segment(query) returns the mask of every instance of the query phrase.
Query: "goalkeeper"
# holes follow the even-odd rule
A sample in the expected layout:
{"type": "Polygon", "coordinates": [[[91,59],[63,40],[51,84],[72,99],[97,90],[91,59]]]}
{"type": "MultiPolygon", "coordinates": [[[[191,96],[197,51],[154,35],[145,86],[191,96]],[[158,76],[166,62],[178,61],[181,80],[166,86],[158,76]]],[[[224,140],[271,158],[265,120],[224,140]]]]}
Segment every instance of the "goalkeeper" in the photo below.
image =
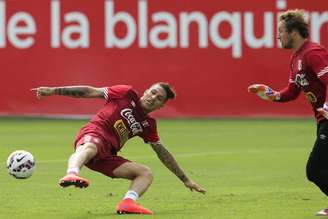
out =
{"type": "MultiPolygon", "coordinates": [[[[248,87],[248,91],[256,94],[261,98],[265,100],[277,102],[285,102],[294,100],[299,96],[300,92],[304,93],[308,101],[312,106],[317,123],[317,134],[313,149],[309,157],[306,168],[307,178],[318,186],[324,194],[328,196],[328,119],[328,97],[327,93],[328,75],[328,53],[326,49],[315,43],[308,40],[308,24],[305,22],[303,10],[289,10],[282,14],[279,19],[278,31],[279,33],[278,37],[283,48],[287,49],[291,49],[293,53],[290,60],[290,74],[288,86],[281,91],[275,91],[268,86],[261,84],[254,84],[248,87]]],[[[328,207],[316,213],[322,216],[328,216],[328,207]]]]}

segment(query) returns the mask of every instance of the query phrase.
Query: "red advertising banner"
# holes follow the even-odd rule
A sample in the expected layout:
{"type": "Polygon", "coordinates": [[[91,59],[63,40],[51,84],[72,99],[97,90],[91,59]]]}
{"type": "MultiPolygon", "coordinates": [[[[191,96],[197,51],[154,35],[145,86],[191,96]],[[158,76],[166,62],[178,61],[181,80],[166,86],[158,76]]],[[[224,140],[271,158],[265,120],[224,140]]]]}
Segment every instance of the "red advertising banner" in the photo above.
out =
{"type": "Polygon", "coordinates": [[[291,51],[280,49],[277,37],[277,19],[280,13],[288,9],[301,8],[306,10],[310,25],[311,39],[328,47],[328,6],[325,0],[275,0],[269,1],[251,0],[247,1],[237,0],[224,1],[210,0],[203,1],[191,0],[176,1],[172,0],[161,1],[149,0],[101,0],[87,1],[65,0],[22,0],[10,1],[0,0],[0,54],[1,80],[0,115],[76,115],[93,114],[103,103],[99,100],[74,99],[66,97],[51,97],[38,101],[29,89],[40,86],[88,85],[99,87],[120,84],[132,84],[140,93],[151,84],[158,81],[168,82],[174,86],[177,93],[177,99],[155,115],[162,117],[220,117],[229,116],[240,117],[273,115],[300,116],[312,115],[311,108],[303,97],[292,103],[270,103],[263,101],[247,92],[248,85],[255,83],[265,83],[278,90],[287,85],[289,74],[289,58],[291,51]]]}

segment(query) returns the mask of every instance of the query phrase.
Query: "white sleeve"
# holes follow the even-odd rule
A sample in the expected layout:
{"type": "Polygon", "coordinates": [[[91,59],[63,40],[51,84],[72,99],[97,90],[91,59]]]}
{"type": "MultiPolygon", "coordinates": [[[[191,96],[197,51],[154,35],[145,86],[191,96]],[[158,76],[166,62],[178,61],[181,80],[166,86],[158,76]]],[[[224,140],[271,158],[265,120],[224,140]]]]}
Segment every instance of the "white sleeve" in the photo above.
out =
{"type": "Polygon", "coordinates": [[[108,87],[106,87],[102,88],[103,92],[102,90],[104,98],[107,100],[109,99],[108,92],[108,87]]]}
{"type": "Polygon", "coordinates": [[[317,74],[319,78],[326,74],[327,72],[328,74],[328,66],[327,66],[324,68],[317,74]]]}

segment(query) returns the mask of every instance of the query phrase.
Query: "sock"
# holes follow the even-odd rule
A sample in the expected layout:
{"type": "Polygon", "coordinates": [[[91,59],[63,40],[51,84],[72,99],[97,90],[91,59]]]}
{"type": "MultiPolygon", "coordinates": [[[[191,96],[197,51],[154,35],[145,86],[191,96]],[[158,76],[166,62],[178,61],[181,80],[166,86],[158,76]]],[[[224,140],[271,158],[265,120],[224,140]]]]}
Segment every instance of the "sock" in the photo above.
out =
{"type": "Polygon", "coordinates": [[[77,167],[73,167],[75,168],[69,168],[67,169],[67,173],[72,173],[78,175],[80,171],[81,170],[77,167]]]}
{"type": "Polygon", "coordinates": [[[135,201],[139,198],[138,192],[137,194],[135,191],[131,190],[129,190],[125,195],[123,199],[131,199],[135,201]]]}

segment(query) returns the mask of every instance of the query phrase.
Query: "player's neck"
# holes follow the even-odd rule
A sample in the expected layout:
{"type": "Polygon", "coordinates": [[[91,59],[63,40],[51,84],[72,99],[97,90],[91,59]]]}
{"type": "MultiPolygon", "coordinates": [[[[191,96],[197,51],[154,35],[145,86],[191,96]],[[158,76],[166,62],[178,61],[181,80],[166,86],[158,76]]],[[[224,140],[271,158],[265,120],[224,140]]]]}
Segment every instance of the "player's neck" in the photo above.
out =
{"type": "Polygon", "coordinates": [[[307,40],[308,39],[305,39],[301,37],[299,38],[298,39],[294,41],[294,46],[293,44],[292,50],[293,52],[297,52],[303,45],[307,40]]]}
{"type": "Polygon", "coordinates": [[[143,112],[146,114],[149,114],[151,111],[144,109],[143,108],[143,112]]]}
{"type": "Polygon", "coordinates": [[[141,107],[142,111],[146,114],[150,114],[148,113],[152,112],[148,109],[147,109],[141,105],[141,107]]]}

